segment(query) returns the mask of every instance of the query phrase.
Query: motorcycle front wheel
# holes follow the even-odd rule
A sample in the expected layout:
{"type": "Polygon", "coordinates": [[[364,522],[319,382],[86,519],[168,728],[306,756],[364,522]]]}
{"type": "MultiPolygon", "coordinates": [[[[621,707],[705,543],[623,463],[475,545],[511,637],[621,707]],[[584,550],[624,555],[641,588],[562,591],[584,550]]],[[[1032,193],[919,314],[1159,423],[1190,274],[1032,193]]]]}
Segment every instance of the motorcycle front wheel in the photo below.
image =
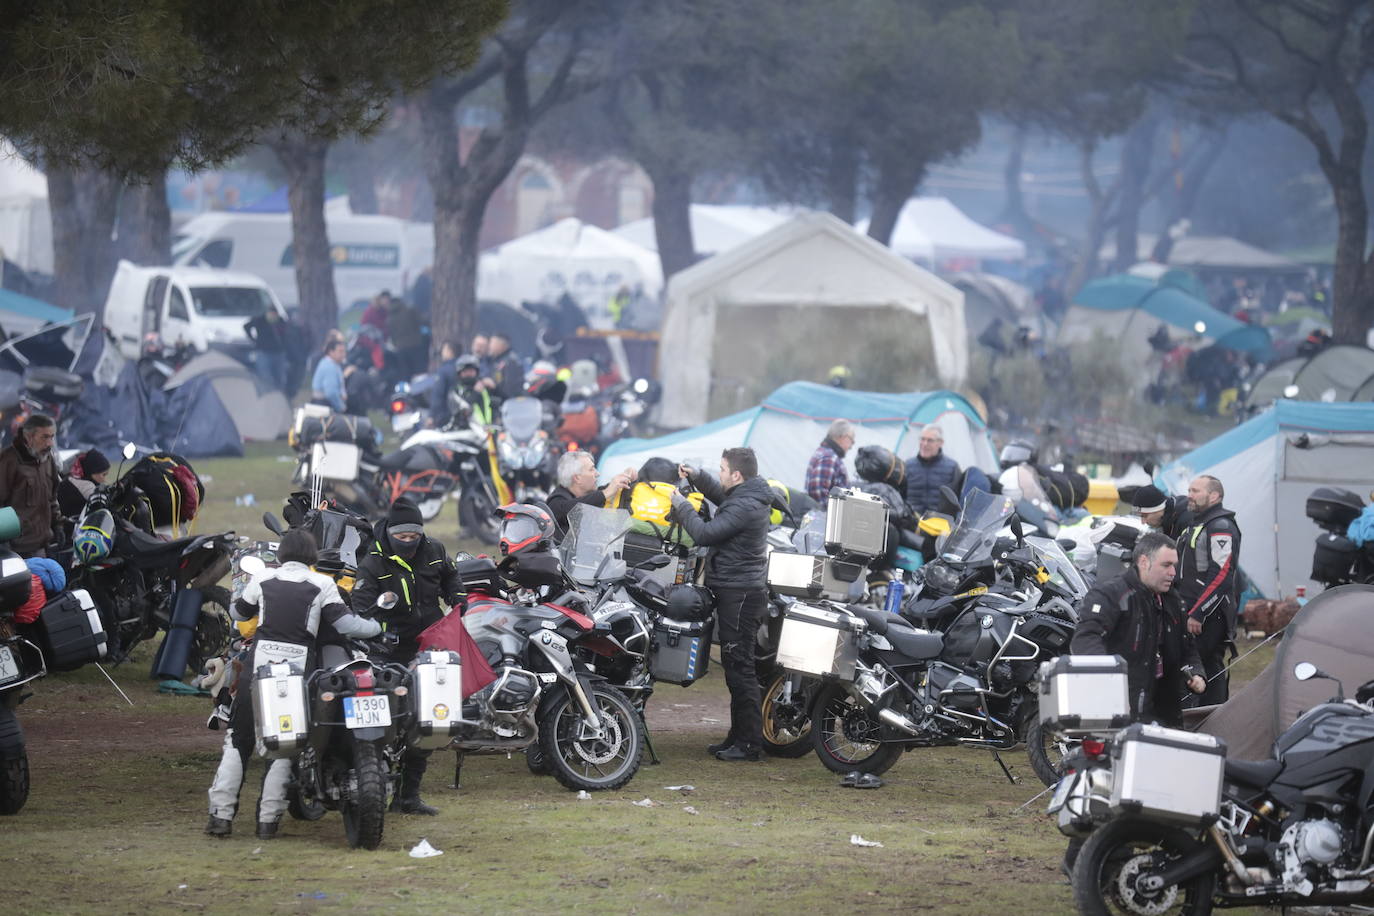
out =
{"type": "Polygon", "coordinates": [[[821,688],[812,707],[811,734],[815,751],[823,764],[833,772],[845,774],[855,771],[877,775],[892,767],[903,752],[899,744],[879,742],[883,726],[840,685],[830,684],[821,688]]]}
{"type": "Polygon", "coordinates": [[[1199,842],[1181,830],[1142,820],[1121,818],[1104,825],[1088,838],[1076,860],[1072,880],[1075,899],[1080,913],[1089,916],[1130,915],[1176,913],[1186,916],[1203,916],[1212,912],[1212,895],[1215,882],[1215,872],[1208,872],[1185,883],[1151,891],[1140,889],[1137,879],[1160,866],[1169,863],[1197,850],[1199,842]]]}
{"type": "Polygon", "coordinates": [[[354,740],[354,770],[356,777],[356,791],[340,805],[348,844],[352,848],[376,849],[382,841],[386,799],[386,769],[377,745],[369,741],[354,740]]]}
{"type": "Polygon", "coordinates": [[[492,516],[496,508],[495,502],[488,493],[486,485],[479,484],[464,487],[458,502],[460,530],[488,545],[494,545],[500,540],[500,522],[492,516]]]}
{"type": "Polygon", "coordinates": [[[1068,749],[1066,741],[1044,727],[1039,718],[1037,706],[1031,705],[1026,714],[1026,723],[1023,732],[1027,755],[1031,767],[1038,779],[1047,787],[1057,785],[1062,775],[1062,763],[1068,749]]]}
{"type": "Polygon", "coordinates": [[[620,788],[634,776],[640,765],[644,736],[639,714],[626,696],[608,684],[591,685],[589,700],[603,724],[600,733],[590,728],[579,704],[566,689],[558,690],[537,721],[544,766],[561,784],[570,789],[595,791],[620,788]]]}
{"type": "Polygon", "coordinates": [[[12,709],[0,702],[0,816],[15,815],[25,805],[29,792],[29,766],[22,732],[17,717],[12,709]],[[2,750],[7,745],[9,750],[2,750]]]}
{"type": "Polygon", "coordinates": [[[777,675],[764,685],[762,698],[763,748],[771,756],[786,758],[800,758],[812,749],[810,706],[814,684],[798,675],[792,675],[784,672],[777,675]],[[789,678],[794,679],[791,700],[785,699],[785,691],[789,678]]]}
{"type": "Polygon", "coordinates": [[[207,661],[225,654],[233,637],[233,629],[229,611],[231,596],[228,589],[215,586],[204,589],[201,613],[195,629],[190,666],[193,671],[199,672],[207,661]]]}

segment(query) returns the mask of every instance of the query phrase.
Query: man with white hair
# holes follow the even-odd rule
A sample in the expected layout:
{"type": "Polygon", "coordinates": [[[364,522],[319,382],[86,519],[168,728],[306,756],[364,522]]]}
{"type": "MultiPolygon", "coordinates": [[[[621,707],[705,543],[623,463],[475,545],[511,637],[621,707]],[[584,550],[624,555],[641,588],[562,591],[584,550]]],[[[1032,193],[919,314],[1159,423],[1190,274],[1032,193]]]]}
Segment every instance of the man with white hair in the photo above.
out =
{"type": "Polygon", "coordinates": [[[927,511],[939,508],[942,503],[940,487],[947,485],[957,492],[959,488],[956,484],[960,473],[960,466],[955,460],[943,453],[943,431],[938,425],[930,424],[923,428],[920,435],[918,453],[906,462],[906,500],[918,518],[927,511]]]}
{"type": "Polygon", "coordinates": [[[560,458],[556,471],[557,485],[545,501],[557,526],[559,537],[566,531],[569,511],[579,503],[599,508],[603,507],[634,480],[634,472],[628,469],[619,473],[603,488],[597,490],[597,470],[590,454],[580,450],[565,452],[560,458]]]}
{"type": "Polygon", "coordinates": [[[806,472],[806,492],[814,500],[823,503],[827,500],[830,490],[835,487],[843,488],[849,486],[847,472],[843,460],[846,453],[855,445],[855,429],[852,423],[843,419],[837,419],[830,425],[827,435],[810,458],[806,472]]]}

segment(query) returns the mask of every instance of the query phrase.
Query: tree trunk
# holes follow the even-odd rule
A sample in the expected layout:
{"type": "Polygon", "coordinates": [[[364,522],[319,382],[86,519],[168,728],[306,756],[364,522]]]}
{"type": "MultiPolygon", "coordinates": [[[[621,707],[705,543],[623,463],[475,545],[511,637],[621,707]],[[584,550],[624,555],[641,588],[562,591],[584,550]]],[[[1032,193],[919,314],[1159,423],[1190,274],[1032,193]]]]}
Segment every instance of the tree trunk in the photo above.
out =
{"type": "Polygon", "coordinates": [[[1160,121],[1159,116],[1148,110],[1128,131],[1122,147],[1119,181],[1120,193],[1116,224],[1116,254],[1110,270],[1122,273],[1139,260],[1139,219],[1144,200],[1145,186],[1150,175],[1155,138],[1160,121]]]}
{"type": "Polygon", "coordinates": [[[691,266],[696,258],[690,215],[692,176],[674,168],[658,166],[647,170],[653,182],[654,194],[652,208],[657,246],[665,282],[674,274],[691,266]]]}
{"type": "Polygon", "coordinates": [[[873,210],[867,235],[880,243],[890,246],[891,238],[901,211],[924,177],[925,168],[923,162],[915,159],[885,163],[880,166],[874,190],[873,210]]]}
{"type": "Polygon", "coordinates": [[[288,182],[288,198],[292,219],[294,266],[297,285],[297,300],[311,347],[319,347],[327,331],[337,325],[339,310],[324,214],[325,192],[325,164],[329,143],[320,138],[294,134],[280,136],[272,145],[287,174],[288,182]]]}
{"type": "Polygon", "coordinates": [[[1209,172],[1226,146],[1227,134],[1224,128],[1210,134],[1201,152],[1185,170],[1171,198],[1171,203],[1165,225],[1151,254],[1151,260],[1161,264],[1167,264],[1177,240],[1173,234],[1183,221],[1190,219],[1209,172]]]}
{"type": "Polygon", "coordinates": [[[171,264],[171,217],[167,200],[166,177],[164,173],[145,183],[125,186],[119,208],[116,250],[119,257],[144,266],[163,266],[171,264]]]}
{"type": "Polygon", "coordinates": [[[1022,180],[1024,169],[1024,153],[1026,142],[1026,131],[1024,127],[1016,126],[1003,172],[1006,197],[1000,219],[1015,229],[1024,240],[1030,240],[1034,235],[1034,223],[1025,208],[1022,180]]]}
{"type": "Polygon", "coordinates": [[[857,196],[859,163],[857,147],[845,138],[838,138],[832,144],[832,155],[826,179],[830,213],[847,224],[853,225],[857,218],[857,196]]]}
{"type": "Polygon", "coordinates": [[[1105,239],[1108,221],[1107,212],[1116,193],[1116,186],[1104,192],[1098,184],[1092,168],[1097,144],[1091,140],[1081,144],[1080,155],[1080,164],[1084,185],[1090,201],[1090,213],[1083,246],[1065,282],[1063,291],[1066,303],[1071,303],[1097,267],[1101,247],[1105,239]]]}
{"type": "Polygon", "coordinates": [[[1332,317],[1332,335],[1335,343],[1365,346],[1368,330],[1374,325],[1374,287],[1366,260],[1368,209],[1358,164],[1351,168],[1343,169],[1339,179],[1332,182],[1338,218],[1338,229],[1332,285],[1333,312],[1332,317]]]}
{"type": "Polygon", "coordinates": [[[54,251],[54,297],[57,305],[82,313],[93,313],[101,321],[105,301],[117,262],[112,234],[116,218],[121,183],[111,175],[99,170],[50,166],[47,171],[54,251]]]}

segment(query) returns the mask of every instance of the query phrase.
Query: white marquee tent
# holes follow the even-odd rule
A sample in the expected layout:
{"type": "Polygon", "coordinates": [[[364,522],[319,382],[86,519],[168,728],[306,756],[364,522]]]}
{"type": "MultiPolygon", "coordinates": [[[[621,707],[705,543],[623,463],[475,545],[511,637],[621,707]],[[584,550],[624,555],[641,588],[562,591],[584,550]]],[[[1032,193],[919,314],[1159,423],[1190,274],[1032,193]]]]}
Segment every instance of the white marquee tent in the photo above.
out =
{"type": "MultiPolygon", "coordinates": [[[[898,216],[889,247],[901,256],[931,264],[953,259],[998,260],[1023,260],[1026,256],[1026,245],[1018,239],[995,231],[973,220],[945,197],[916,197],[907,201],[898,216]]],[[[870,220],[864,219],[855,224],[859,232],[867,232],[870,220]]]]}
{"type": "MultiPolygon", "coordinates": [[[[944,385],[961,384],[967,368],[968,345],[962,293],[931,273],[898,256],[827,213],[807,212],[744,244],[676,274],[669,282],[660,366],[664,392],[660,423],[674,429],[695,426],[707,421],[713,385],[719,384],[723,366],[713,366],[723,344],[741,345],[739,340],[723,341],[732,322],[738,323],[744,312],[766,321],[782,319],[792,324],[773,337],[756,340],[761,351],[745,359],[737,358],[726,368],[735,373],[761,377],[768,359],[785,359],[783,334],[796,335],[843,310],[853,326],[870,320],[890,331],[900,321],[903,333],[922,321],[928,329],[936,372],[944,385]],[[690,353],[692,358],[674,358],[675,353],[690,353]]],[[[850,358],[845,353],[863,347],[863,338],[856,333],[852,338],[825,341],[838,363],[850,358]]]]}
{"type": "Polygon", "coordinates": [[[1312,595],[1321,588],[1309,580],[1315,541],[1321,530],[1305,514],[1306,497],[1317,487],[1339,487],[1366,496],[1374,485],[1374,404],[1332,404],[1279,400],[1268,410],[1179,458],[1159,473],[1169,492],[1184,493],[1191,478],[1203,473],[1218,477],[1225,489],[1224,505],[1234,510],[1241,533],[1240,566],[1262,594],[1272,598],[1293,594],[1296,586],[1306,586],[1312,595]]]}
{"type": "Polygon", "coordinates": [[[608,303],[623,284],[633,290],[639,285],[650,299],[659,296],[664,282],[658,255],[610,232],[569,217],[546,227],[482,253],[479,261],[477,291],[478,299],[498,301],[518,307],[522,301],[554,302],[567,291],[586,312],[593,326],[610,327],[608,303]]]}
{"type": "Polygon", "coordinates": [[[0,140],[0,254],[26,271],[48,274],[53,272],[53,246],[46,177],[27,162],[6,142],[0,140]]]}
{"type": "MultiPolygon", "coordinates": [[[[709,256],[729,250],[762,234],[785,222],[800,210],[793,208],[738,205],[720,205],[692,204],[689,216],[695,250],[698,255],[709,256]]],[[[627,223],[613,230],[615,234],[652,251],[657,251],[654,218],[644,218],[627,223]]]]}

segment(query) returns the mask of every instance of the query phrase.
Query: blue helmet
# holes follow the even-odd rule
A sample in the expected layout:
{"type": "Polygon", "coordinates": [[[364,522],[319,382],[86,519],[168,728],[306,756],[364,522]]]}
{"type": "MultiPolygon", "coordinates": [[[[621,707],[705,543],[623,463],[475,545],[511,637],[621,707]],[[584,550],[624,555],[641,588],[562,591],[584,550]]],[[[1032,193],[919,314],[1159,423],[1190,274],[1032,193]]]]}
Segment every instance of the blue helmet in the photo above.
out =
{"type": "Polygon", "coordinates": [[[103,559],[110,554],[113,544],[114,520],[112,514],[107,510],[102,509],[85,516],[73,538],[73,550],[76,560],[82,565],[88,565],[103,559]]]}

